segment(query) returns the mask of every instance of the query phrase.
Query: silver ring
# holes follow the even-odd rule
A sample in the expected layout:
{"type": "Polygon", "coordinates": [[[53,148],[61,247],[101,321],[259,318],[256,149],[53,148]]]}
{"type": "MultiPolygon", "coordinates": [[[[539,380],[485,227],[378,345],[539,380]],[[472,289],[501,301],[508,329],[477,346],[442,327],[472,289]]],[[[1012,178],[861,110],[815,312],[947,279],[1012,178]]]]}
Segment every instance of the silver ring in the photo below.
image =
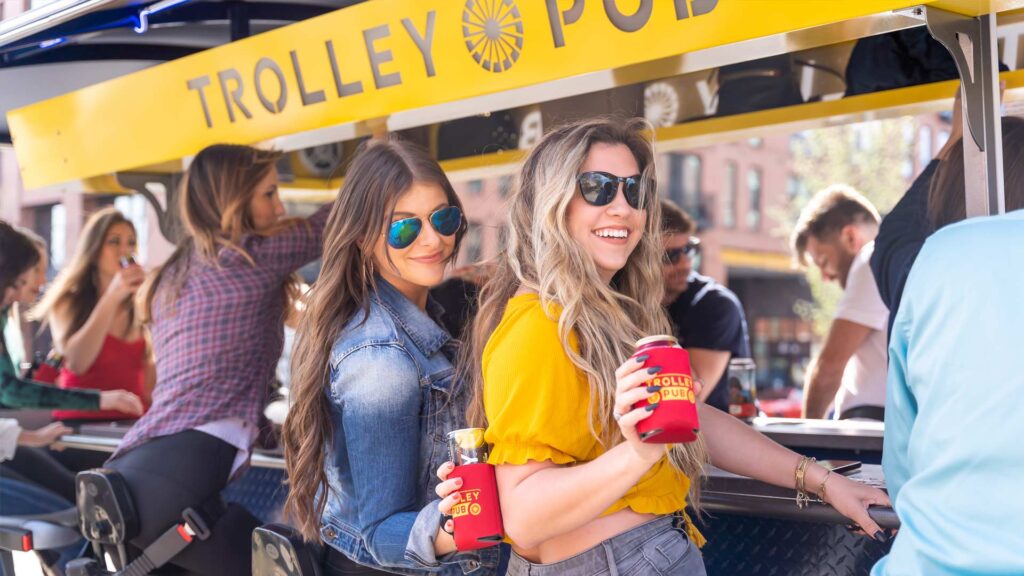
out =
{"type": "Polygon", "coordinates": [[[612,415],[614,420],[617,422],[622,418],[622,415],[613,410],[612,415]]]}

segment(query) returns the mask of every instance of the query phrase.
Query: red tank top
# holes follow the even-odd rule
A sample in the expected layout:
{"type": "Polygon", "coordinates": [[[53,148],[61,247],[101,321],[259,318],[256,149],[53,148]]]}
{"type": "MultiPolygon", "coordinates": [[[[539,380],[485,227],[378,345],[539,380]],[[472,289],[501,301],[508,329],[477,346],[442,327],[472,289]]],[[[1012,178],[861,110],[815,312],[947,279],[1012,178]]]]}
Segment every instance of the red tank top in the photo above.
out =
{"type": "MultiPolygon", "coordinates": [[[[60,387],[69,389],[124,390],[134,393],[142,399],[145,379],[145,340],[142,338],[129,342],[107,334],[100,352],[89,369],[84,374],[76,374],[63,367],[57,381],[60,387]]],[[[55,420],[83,419],[94,420],[119,420],[130,419],[135,417],[118,411],[108,410],[95,411],[55,410],[52,414],[55,420]]]]}

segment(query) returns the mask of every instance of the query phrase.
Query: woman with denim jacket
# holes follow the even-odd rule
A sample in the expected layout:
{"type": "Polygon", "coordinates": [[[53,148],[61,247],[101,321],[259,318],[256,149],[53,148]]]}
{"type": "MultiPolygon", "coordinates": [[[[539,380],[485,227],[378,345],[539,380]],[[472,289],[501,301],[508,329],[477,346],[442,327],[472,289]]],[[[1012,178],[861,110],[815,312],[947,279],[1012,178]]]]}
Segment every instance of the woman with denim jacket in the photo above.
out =
{"type": "Polygon", "coordinates": [[[320,540],[327,545],[327,574],[490,574],[497,562],[497,549],[456,554],[452,537],[441,528],[441,513],[449,511],[455,496],[438,501],[455,490],[455,480],[440,484],[433,471],[448,475],[445,433],[465,426],[466,397],[453,368],[457,342],[440,325],[442,311],[427,291],[442,281],[446,267],[456,256],[465,229],[460,202],[439,165],[422,149],[399,140],[370,141],[350,166],[325,228],[323,266],[318,280],[308,296],[308,309],[298,331],[293,361],[292,401],[283,436],[290,489],[286,507],[307,540],[320,540]]]}

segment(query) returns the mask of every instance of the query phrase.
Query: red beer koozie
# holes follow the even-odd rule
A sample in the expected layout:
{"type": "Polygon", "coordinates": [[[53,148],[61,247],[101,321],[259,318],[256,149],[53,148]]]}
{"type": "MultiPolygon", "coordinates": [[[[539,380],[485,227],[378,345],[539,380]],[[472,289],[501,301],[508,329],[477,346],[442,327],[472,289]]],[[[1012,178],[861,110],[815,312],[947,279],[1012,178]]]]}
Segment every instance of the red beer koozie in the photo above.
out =
{"type": "Polygon", "coordinates": [[[648,443],[684,443],[696,440],[699,424],[696,402],[696,393],[688,353],[677,344],[677,340],[671,336],[660,335],[642,339],[636,343],[637,350],[633,357],[648,355],[643,368],[659,366],[663,369],[648,382],[646,386],[658,386],[662,389],[634,405],[634,409],[656,404],[651,416],[639,422],[636,427],[641,439],[648,443]]]}
{"type": "Polygon", "coordinates": [[[473,550],[498,545],[502,540],[504,535],[494,466],[484,463],[477,463],[456,466],[448,478],[463,478],[463,485],[460,491],[461,500],[454,506],[451,512],[454,524],[454,538],[457,549],[461,551],[473,550]]]}
{"type": "Polygon", "coordinates": [[[447,436],[450,459],[456,465],[448,478],[461,478],[463,482],[460,492],[460,501],[453,506],[451,514],[454,525],[453,534],[457,549],[461,551],[473,550],[496,545],[502,541],[504,534],[494,465],[486,464],[489,453],[489,447],[484,440],[485,429],[481,428],[467,428],[449,432],[447,436]]]}

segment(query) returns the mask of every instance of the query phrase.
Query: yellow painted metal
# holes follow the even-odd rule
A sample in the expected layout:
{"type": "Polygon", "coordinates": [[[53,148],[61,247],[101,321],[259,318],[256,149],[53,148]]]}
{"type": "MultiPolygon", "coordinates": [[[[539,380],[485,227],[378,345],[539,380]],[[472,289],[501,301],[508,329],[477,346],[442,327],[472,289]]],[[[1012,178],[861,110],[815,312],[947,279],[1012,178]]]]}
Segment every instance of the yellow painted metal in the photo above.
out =
{"type": "MultiPolygon", "coordinates": [[[[910,6],[955,0],[649,0],[639,2],[557,1],[551,15],[542,0],[472,0],[468,2],[448,0],[373,0],[12,111],[8,117],[24,180],[28,188],[94,175],[126,170],[185,157],[214,142],[256,143],[275,137],[343,123],[383,118],[396,112],[458,100],[786,32],[820,26],[910,6]],[[635,12],[638,6],[652,6],[651,12],[610,17],[608,6],[635,12]],[[484,30],[501,35],[504,42],[492,45],[480,41],[484,30]],[[481,28],[474,23],[492,8],[498,14],[481,28]],[[573,4],[583,6],[581,13],[564,15],[573,4]]],[[[1008,8],[1024,6],[1024,0],[995,2],[1008,8]]],[[[970,10],[969,2],[956,2],[959,10],[970,10]]]]}
{"type": "Polygon", "coordinates": [[[772,252],[761,252],[731,248],[723,248],[720,252],[721,261],[728,267],[768,270],[798,275],[799,271],[795,269],[791,257],[787,254],[772,252]]]}
{"type": "MultiPolygon", "coordinates": [[[[700,147],[722,142],[736,141],[778,132],[788,133],[806,129],[861,121],[919,114],[950,109],[952,100],[958,85],[958,81],[946,81],[822,102],[802,104],[762,111],[697,121],[656,129],[655,138],[659,150],[700,147]]],[[[501,152],[448,161],[442,164],[453,179],[462,179],[458,171],[483,169],[518,163],[523,157],[523,152],[501,152]]],[[[1024,103],[1024,71],[1003,72],[1000,77],[1006,84],[1004,100],[1010,111],[1015,111],[1017,103],[1024,103]]]]}
{"type": "Polygon", "coordinates": [[[949,11],[969,16],[976,16],[995,12],[998,13],[1021,8],[1020,3],[1013,0],[938,0],[930,5],[949,11]]]}

